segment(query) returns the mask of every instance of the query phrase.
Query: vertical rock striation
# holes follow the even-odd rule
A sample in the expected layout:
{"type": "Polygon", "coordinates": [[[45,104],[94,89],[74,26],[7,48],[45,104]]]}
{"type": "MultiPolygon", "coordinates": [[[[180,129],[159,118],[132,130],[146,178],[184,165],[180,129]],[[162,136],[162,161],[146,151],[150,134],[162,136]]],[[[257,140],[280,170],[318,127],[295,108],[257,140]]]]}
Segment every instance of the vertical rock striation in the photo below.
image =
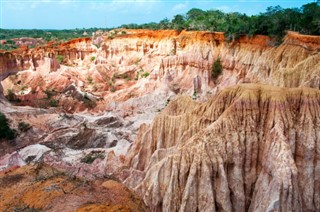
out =
{"type": "Polygon", "coordinates": [[[139,178],[135,171],[124,181],[127,185],[133,188],[141,195],[148,206],[154,211],[269,211],[273,210],[290,211],[320,211],[320,150],[319,130],[320,122],[320,91],[313,89],[305,88],[289,89],[251,84],[246,84],[225,89],[205,103],[194,103],[187,97],[180,98],[170,104],[154,121],[149,127],[142,127],[139,138],[132,148],[128,158],[128,165],[139,171],[139,178]]]}
{"type": "MultiPolygon", "coordinates": [[[[89,74],[97,84],[95,89],[100,92],[110,88],[106,84],[110,83],[112,76],[127,76],[134,78],[146,72],[150,75],[149,79],[154,88],[148,90],[153,93],[155,89],[162,89],[166,86],[181,93],[193,93],[192,82],[194,77],[198,76],[201,82],[201,88],[203,92],[220,90],[226,87],[240,83],[261,83],[287,87],[296,87],[303,86],[319,88],[320,84],[319,72],[320,68],[320,40],[318,36],[311,36],[301,35],[297,33],[289,32],[281,45],[275,47],[273,42],[269,37],[258,35],[252,37],[242,36],[239,40],[230,43],[226,42],[223,33],[164,30],[160,31],[144,30],[126,30],[126,34],[118,35],[114,37],[105,37],[99,49],[91,43],[91,38],[81,38],[57,45],[50,44],[32,49],[21,49],[10,52],[0,52],[0,80],[4,80],[8,76],[22,70],[30,69],[35,70],[33,75],[46,70],[42,77],[53,85],[58,85],[63,77],[67,76],[69,80],[85,84],[87,76],[82,76],[89,74]],[[220,56],[223,67],[223,72],[216,82],[211,81],[211,69],[213,62],[220,56]],[[58,54],[63,56],[67,68],[61,69],[55,58],[58,54]],[[53,79],[46,79],[49,73],[60,69],[61,74],[53,79]]],[[[125,84],[120,82],[115,84],[121,89],[135,86],[135,81],[125,84]]],[[[129,95],[125,91],[122,96],[129,95]]],[[[136,89],[132,88],[130,92],[136,89]]]]}

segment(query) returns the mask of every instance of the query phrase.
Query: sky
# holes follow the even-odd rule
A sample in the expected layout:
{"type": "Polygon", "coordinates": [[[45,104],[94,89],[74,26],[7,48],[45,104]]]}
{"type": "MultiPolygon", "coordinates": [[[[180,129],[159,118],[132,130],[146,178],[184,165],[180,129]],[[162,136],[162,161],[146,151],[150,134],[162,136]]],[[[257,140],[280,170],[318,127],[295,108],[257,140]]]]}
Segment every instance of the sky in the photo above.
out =
{"type": "Polygon", "coordinates": [[[158,22],[165,18],[171,19],[175,14],[184,14],[192,8],[197,8],[205,10],[216,9],[226,12],[236,12],[245,13],[249,15],[257,14],[265,11],[267,7],[279,5],[284,8],[300,7],[305,4],[315,2],[314,0],[304,1],[306,0],[211,0],[91,0],[0,0],[0,28],[9,29],[68,29],[97,27],[106,28],[116,27],[123,24],[136,23],[138,24],[152,22],[158,22]]]}

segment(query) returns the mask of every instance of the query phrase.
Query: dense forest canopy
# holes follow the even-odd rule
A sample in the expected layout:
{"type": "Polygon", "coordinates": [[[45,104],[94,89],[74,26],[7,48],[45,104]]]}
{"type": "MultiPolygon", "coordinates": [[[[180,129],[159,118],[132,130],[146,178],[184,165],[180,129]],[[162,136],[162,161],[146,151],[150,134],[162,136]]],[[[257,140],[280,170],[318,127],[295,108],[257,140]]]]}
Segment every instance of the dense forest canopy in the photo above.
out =
{"type": "MultiPolygon", "coordinates": [[[[239,35],[244,34],[252,35],[259,34],[275,37],[279,40],[284,36],[286,30],[290,30],[297,31],[304,34],[316,35],[320,35],[320,0],[317,0],[317,2],[306,4],[299,8],[289,8],[285,9],[279,6],[268,7],[264,13],[250,16],[236,12],[226,13],[219,10],[204,10],[193,8],[183,15],[179,14],[174,16],[170,21],[167,17],[158,23],[154,22],[142,24],[124,24],[119,28],[138,29],[158,29],[193,30],[216,31],[221,31],[226,33],[227,39],[236,39],[239,35]]],[[[12,39],[24,37],[35,38],[41,38],[45,41],[53,40],[58,41],[65,41],[73,38],[82,37],[90,37],[92,33],[98,30],[111,30],[104,28],[92,28],[88,29],[58,30],[37,30],[39,29],[29,30],[16,29],[14,30],[0,29],[0,40],[5,40],[5,43],[0,43],[0,49],[12,49],[17,47],[12,39]]]]}
{"type": "Polygon", "coordinates": [[[266,12],[250,16],[236,12],[226,13],[219,10],[209,10],[205,11],[200,9],[195,8],[190,10],[184,15],[175,15],[171,21],[166,18],[157,23],[148,23],[139,25],[137,24],[127,24],[120,26],[124,28],[145,29],[173,29],[180,30],[184,29],[189,30],[195,30],[218,31],[226,32],[227,36],[235,36],[241,34],[245,34],[252,35],[257,34],[268,35],[272,37],[282,37],[285,33],[286,30],[293,30],[301,33],[315,35],[320,35],[320,1],[318,0],[317,2],[306,4],[299,8],[289,8],[285,9],[279,6],[269,7],[267,8],[266,12]]]}

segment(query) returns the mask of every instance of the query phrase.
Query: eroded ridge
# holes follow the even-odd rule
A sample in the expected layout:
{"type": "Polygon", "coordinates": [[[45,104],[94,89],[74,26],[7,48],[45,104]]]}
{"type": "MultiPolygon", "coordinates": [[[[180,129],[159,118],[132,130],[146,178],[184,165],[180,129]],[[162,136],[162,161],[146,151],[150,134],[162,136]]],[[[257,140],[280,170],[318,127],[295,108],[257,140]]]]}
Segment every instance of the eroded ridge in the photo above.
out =
{"type": "Polygon", "coordinates": [[[272,210],[295,211],[318,211],[320,207],[320,163],[319,159],[320,153],[319,127],[320,121],[320,93],[317,89],[301,88],[289,89],[253,84],[247,84],[227,88],[206,102],[201,104],[192,102],[189,98],[182,97],[171,103],[168,108],[159,115],[150,126],[142,126],[140,133],[140,137],[131,150],[128,164],[135,169],[125,182],[128,186],[136,189],[150,208],[155,211],[265,211],[272,210]]]}

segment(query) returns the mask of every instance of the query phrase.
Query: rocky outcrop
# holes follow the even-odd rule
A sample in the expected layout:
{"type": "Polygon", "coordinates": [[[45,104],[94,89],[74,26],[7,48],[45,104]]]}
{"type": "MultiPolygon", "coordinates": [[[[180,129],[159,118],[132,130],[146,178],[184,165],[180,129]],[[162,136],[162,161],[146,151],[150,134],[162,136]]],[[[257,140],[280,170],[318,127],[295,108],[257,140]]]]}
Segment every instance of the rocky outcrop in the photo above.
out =
{"type": "Polygon", "coordinates": [[[7,52],[0,52],[0,80],[4,79],[11,74],[13,74],[23,70],[31,69],[35,71],[39,71],[39,67],[43,66],[46,63],[48,63],[46,72],[55,71],[60,67],[56,59],[56,56],[59,55],[63,56],[66,63],[78,59],[82,60],[85,56],[91,52],[93,52],[94,46],[91,45],[91,38],[78,38],[58,45],[58,44],[49,43],[45,46],[40,46],[33,49],[28,49],[28,47],[24,46],[16,50],[11,51],[7,52]]]}
{"type": "Polygon", "coordinates": [[[270,211],[274,210],[289,211],[320,211],[320,195],[319,191],[320,179],[320,154],[319,125],[320,93],[317,89],[303,88],[296,88],[290,89],[252,84],[245,84],[228,88],[211,97],[208,102],[200,103],[193,102],[189,97],[182,97],[170,103],[168,107],[156,118],[150,126],[142,126],[139,138],[130,150],[127,162],[134,169],[125,181],[128,186],[134,188],[143,198],[146,204],[154,211],[270,211]]]}

